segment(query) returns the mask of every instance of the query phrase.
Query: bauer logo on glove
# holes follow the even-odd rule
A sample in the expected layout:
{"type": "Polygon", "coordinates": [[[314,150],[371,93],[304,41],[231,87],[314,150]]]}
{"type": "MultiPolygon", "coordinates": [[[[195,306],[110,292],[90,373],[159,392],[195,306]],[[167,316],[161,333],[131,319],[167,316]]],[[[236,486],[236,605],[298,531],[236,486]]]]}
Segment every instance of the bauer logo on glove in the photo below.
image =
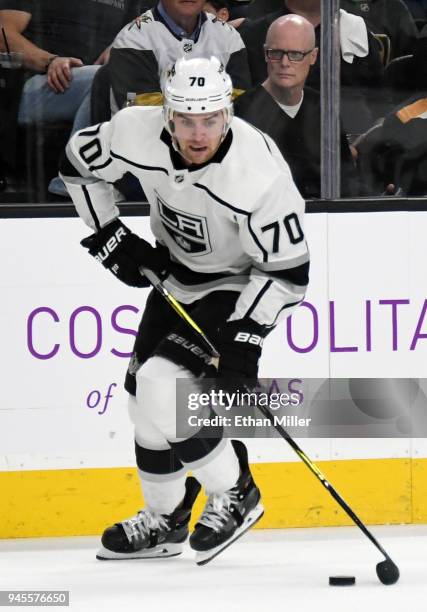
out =
{"type": "Polygon", "coordinates": [[[235,336],[234,341],[239,342],[248,343],[262,347],[263,343],[263,339],[260,335],[247,333],[248,332],[240,332],[235,336]]]}
{"type": "Polygon", "coordinates": [[[106,242],[101,251],[100,251],[95,255],[95,259],[101,263],[103,263],[107,258],[117,247],[121,241],[123,237],[127,235],[127,233],[123,227],[119,227],[119,228],[111,238],[106,242]]]}

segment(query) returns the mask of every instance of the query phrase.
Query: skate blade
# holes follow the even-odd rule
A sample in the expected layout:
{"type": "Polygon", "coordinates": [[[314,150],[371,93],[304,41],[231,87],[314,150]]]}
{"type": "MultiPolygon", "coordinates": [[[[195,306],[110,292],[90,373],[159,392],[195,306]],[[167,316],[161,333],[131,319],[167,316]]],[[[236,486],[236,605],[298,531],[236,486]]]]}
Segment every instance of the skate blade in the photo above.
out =
{"type": "Polygon", "coordinates": [[[217,556],[234,542],[241,537],[261,519],[264,513],[263,505],[259,503],[247,516],[243,524],[236,530],[231,539],[208,551],[200,551],[196,552],[196,564],[200,566],[205,565],[217,556]]]}
{"type": "Polygon", "coordinates": [[[165,558],[177,556],[181,554],[183,548],[182,544],[171,543],[167,544],[159,545],[149,549],[126,553],[120,553],[109,550],[102,546],[96,555],[97,559],[102,561],[107,560],[123,560],[142,559],[165,558]]]}

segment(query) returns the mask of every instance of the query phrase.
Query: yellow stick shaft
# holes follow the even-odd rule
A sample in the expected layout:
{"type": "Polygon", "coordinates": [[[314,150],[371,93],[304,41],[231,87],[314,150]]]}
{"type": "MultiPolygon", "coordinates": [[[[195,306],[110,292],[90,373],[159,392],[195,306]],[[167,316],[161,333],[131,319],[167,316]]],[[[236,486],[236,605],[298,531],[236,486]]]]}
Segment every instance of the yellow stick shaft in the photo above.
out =
{"type": "Polygon", "coordinates": [[[182,319],[184,319],[190,327],[198,333],[208,347],[212,357],[211,364],[218,368],[219,354],[215,347],[206,335],[185,309],[166,288],[158,277],[153,271],[141,266],[140,271],[149,281],[152,285],[166,300],[182,319]]]}

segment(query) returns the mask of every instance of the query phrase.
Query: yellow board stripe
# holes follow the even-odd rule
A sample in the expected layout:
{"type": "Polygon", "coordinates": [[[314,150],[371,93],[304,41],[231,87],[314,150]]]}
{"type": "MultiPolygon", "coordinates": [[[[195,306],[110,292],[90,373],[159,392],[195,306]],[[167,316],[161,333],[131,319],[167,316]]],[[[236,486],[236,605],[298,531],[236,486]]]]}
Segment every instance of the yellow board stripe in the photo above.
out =
{"type": "MultiPolygon", "coordinates": [[[[101,469],[0,472],[0,538],[63,536],[100,534],[105,527],[134,514],[142,505],[139,483],[135,468],[105,468],[101,469]]],[[[331,483],[366,524],[406,523],[427,523],[427,459],[369,459],[319,462],[319,467],[331,483]]],[[[302,463],[284,463],[254,464],[252,468],[255,479],[261,489],[266,510],[265,516],[259,524],[258,528],[278,528],[350,525],[351,521],[317,480],[302,463]]],[[[192,516],[197,517],[203,508],[204,500],[200,495],[192,516]]]]}
{"type": "Polygon", "coordinates": [[[412,478],[413,482],[412,487],[412,500],[413,512],[412,523],[427,523],[427,459],[417,459],[412,461],[412,478]]]}

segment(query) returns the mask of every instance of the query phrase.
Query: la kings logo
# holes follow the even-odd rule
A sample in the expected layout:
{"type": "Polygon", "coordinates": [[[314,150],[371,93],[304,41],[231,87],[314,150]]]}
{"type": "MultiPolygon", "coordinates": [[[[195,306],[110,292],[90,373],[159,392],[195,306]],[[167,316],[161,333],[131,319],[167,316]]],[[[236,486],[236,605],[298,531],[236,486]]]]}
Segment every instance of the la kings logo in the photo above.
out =
{"type": "Polygon", "coordinates": [[[164,227],[169,234],[180,248],[186,252],[195,255],[202,255],[210,253],[212,250],[209,237],[206,218],[176,209],[166,204],[157,194],[157,199],[159,214],[164,227]]]}

